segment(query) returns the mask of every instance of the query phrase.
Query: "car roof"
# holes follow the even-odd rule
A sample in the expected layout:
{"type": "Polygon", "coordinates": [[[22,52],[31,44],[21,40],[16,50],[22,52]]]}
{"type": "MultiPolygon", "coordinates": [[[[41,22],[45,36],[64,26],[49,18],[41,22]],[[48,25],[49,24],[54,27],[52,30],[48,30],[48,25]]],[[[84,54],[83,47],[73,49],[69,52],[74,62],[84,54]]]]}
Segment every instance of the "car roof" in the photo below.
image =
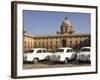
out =
{"type": "Polygon", "coordinates": [[[60,49],[73,49],[69,47],[60,47],[62,48],[57,48],[60,49]]]}
{"type": "Polygon", "coordinates": [[[91,49],[91,47],[82,47],[81,49],[87,48],[91,49]]]}

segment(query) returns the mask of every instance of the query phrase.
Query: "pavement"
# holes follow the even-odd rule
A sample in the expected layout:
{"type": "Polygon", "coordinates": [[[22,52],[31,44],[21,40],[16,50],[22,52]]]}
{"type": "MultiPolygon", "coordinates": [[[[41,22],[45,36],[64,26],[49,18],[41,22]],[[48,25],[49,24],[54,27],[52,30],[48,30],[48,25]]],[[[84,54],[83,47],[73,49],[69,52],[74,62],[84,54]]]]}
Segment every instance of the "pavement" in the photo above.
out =
{"type": "Polygon", "coordinates": [[[61,63],[63,62],[57,62],[53,63],[49,61],[44,61],[46,60],[42,61],[38,62],[40,63],[34,64],[33,64],[29,62],[23,64],[23,69],[32,69],[45,68],[51,68],[64,67],[80,67],[87,66],[91,66],[91,64],[90,63],[82,62],[80,63],[76,61],[71,61],[67,64],[61,63]]]}

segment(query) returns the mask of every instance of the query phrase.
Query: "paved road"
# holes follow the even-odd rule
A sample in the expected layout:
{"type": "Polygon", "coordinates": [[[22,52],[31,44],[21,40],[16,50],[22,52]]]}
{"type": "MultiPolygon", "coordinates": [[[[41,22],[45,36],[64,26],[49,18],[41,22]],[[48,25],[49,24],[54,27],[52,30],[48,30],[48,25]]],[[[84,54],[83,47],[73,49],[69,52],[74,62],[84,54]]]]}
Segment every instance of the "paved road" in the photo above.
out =
{"type": "Polygon", "coordinates": [[[30,69],[43,68],[49,68],[62,67],[77,67],[80,66],[78,67],[85,66],[90,66],[92,64],[86,63],[78,63],[75,61],[67,63],[69,64],[59,63],[53,63],[46,61],[42,61],[36,64],[28,63],[23,64],[23,69],[30,69]]]}

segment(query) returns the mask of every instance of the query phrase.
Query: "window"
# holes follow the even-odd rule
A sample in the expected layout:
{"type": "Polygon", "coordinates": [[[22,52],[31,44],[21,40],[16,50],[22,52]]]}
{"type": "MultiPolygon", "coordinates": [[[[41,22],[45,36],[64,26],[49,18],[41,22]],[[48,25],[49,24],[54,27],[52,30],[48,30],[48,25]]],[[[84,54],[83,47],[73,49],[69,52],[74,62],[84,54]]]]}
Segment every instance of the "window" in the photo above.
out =
{"type": "Polygon", "coordinates": [[[37,53],[42,53],[42,50],[38,50],[37,53]]]}
{"type": "Polygon", "coordinates": [[[43,45],[43,49],[44,47],[44,42],[42,43],[43,45]]]}
{"type": "Polygon", "coordinates": [[[70,49],[67,49],[66,53],[67,51],[67,53],[70,52],[70,49]]]}
{"type": "Polygon", "coordinates": [[[83,52],[90,52],[90,49],[89,48],[85,48],[80,50],[83,52]]]}
{"type": "Polygon", "coordinates": [[[76,41],[76,45],[78,42],[79,41],[76,41]]]}
{"type": "Polygon", "coordinates": [[[64,52],[64,49],[57,49],[56,52],[64,52]]]}
{"type": "Polygon", "coordinates": [[[72,44],[72,41],[70,41],[70,44],[72,44]]]}
{"type": "Polygon", "coordinates": [[[26,41],[24,41],[25,46],[26,45],[26,41]]]}
{"type": "Polygon", "coordinates": [[[33,43],[36,45],[34,46],[37,46],[37,42],[33,43]]]}
{"type": "Polygon", "coordinates": [[[51,45],[50,46],[52,50],[52,40],[51,42],[51,45]]]}
{"type": "Polygon", "coordinates": [[[43,53],[46,53],[47,51],[48,50],[43,50],[43,53]]]}
{"type": "Polygon", "coordinates": [[[39,45],[40,47],[40,43],[39,41],[39,45]]]}
{"type": "Polygon", "coordinates": [[[68,53],[69,52],[73,52],[73,49],[67,49],[66,53],[67,52],[68,53]]]}
{"type": "Polygon", "coordinates": [[[71,49],[71,52],[73,52],[73,49],[71,49]]]}
{"type": "Polygon", "coordinates": [[[58,48],[58,42],[56,40],[56,48],[58,48]]]}

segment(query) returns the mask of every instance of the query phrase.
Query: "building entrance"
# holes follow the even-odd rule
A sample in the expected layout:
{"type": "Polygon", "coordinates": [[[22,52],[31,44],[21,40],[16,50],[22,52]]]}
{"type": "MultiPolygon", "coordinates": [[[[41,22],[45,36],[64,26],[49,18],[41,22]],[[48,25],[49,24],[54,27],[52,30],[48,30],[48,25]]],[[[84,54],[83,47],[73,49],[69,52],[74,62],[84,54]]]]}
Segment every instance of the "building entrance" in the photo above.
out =
{"type": "Polygon", "coordinates": [[[64,38],[62,41],[62,47],[66,47],[66,40],[64,38]]]}

